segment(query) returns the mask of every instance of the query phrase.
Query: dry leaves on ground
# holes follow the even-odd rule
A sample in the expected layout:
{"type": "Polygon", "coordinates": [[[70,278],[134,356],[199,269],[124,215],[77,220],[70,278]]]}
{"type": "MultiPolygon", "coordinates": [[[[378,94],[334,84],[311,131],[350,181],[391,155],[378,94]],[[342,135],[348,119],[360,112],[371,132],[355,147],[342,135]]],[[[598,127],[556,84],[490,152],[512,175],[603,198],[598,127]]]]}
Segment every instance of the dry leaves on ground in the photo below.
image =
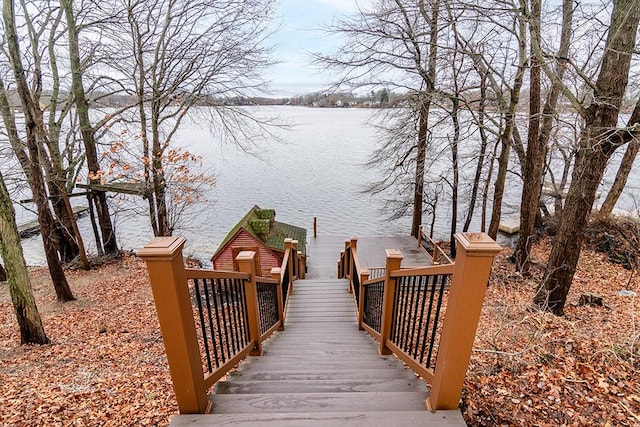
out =
{"type": "Polygon", "coordinates": [[[51,345],[41,346],[20,346],[18,329],[6,287],[2,287],[0,295],[0,379],[2,390],[0,397],[0,424],[27,426],[101,426],[105,425],[122,426],[166,425],[170,417],[177,409],[148,279],[142,261],[128,256],[120,263],[103,266],[90,272],[68,272],[69,281],[78,301],[63,304],[57,303],[45,270],[39,269],[32,272],[37,301],[51,345]]]}
{"type": "MultiPolygon", "coordinates": [[[[535,289],[541,278],[541,271],[526,279],[516,273],[514,267],[506,261],[507,250],[496,259],[475,342],[474,351],[465,384],[464,415],[469,425],[640,425],[640,355],[639,346],[640,328],[637,296],[621,296],[618,291],[630,288],[639,294],[638,280],[630,279],[632,272],[609,262],[605,255],[584,249],[563,316],[559,317],[533,309],[532,304],[535,289]],[[604,307],[577,304],[581,293],[593,293],[604,297],[604,307]]],[[[550,249],[548,240],[535,246],[534,259],[544,264],[550,249]]]]}

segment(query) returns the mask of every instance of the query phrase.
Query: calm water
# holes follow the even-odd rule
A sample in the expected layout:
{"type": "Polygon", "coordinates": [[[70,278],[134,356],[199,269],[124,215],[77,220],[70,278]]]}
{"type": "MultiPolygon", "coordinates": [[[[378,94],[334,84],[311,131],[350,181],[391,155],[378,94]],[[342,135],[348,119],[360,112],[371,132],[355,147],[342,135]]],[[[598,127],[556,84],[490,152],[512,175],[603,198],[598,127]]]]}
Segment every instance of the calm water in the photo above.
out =
{"type": "MultiPolygon", "coordinates": [[[[217,184],[206,196],[213,202],[198,208],[196,213],[186,216],[182,227],[173,234],[187,238],[185,254],[193,254],[202,259],[208,259],[231,228],[254,204],[276,210],[278,220],[307,228],[311,237],[314,216],[318,217],[318,233],[348,237],[352,235],[373,236],[408,234],[410,227],[410,218],[387,223],[380,211],[382,204],[381,200],[362,193],[362,189],[376,177],[377,171],[368,170],[361,166],[377,145],[375,131],[365,123],[371,118],[372,111],[364,109],[316,109],[296,107],[260,108],[263,114],[277,114],[293,127],[274,131],[283,142],[267,141],[259,147],[259,158],[249,155],[229,144],[222,144],[205,127],[192,123],[175,136],[175,143],[203,156],[203,168],[216,174],[217,184]]],[[[119,244],[125,249],[139,249],[153,237],[147,218],[134,212],[145,208],[141,199],[131,196],[126,201],[113,199],[112,204],[119,244]]],[[[29,264],[36,265],[44,262],[40,235],[24,241],[25,254],[29,264]]],[[[508,189],[503,217],[507,217],[517,211],[521,184],[514,184],[508,189]]],[[[448,213],[442,204],[435,237],[446,239],[448,235],[448,213]]],[[[88,250],[94,251],[90,221],[86,217],[78,220],[88,250]]],[[[633,195],[638,193],[637,186],[631,185],[625,196],[626,209],[633,209],[633,195]]],[[[466,212],[464,192],[465,185],[461,185],[463,194],[459,210],[461,223],[466,212]]],[[[19,223],[32,218],[33,214],[20,209],[19,223]]],[[[471,177],[474,165],[463,167],[463,173],[471,177]]],[[[479,230],[477,214],[471,230],[479,230]]],[[[87,204],[83,198],[74,199],[75,204],[87,204]]],[[[612,167],[608,173],[608,183],[616,169],[612,167]]],[[[424,217],[424,221],[427,225],[431,219],[424,217]]]]}

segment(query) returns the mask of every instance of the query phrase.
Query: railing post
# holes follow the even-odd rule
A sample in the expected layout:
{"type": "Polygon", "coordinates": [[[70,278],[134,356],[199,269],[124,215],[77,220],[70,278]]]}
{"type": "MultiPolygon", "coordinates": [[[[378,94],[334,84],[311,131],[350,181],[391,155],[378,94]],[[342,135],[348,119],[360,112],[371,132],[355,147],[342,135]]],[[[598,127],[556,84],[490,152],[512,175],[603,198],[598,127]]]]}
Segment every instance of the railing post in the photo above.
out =
{"type": "Polygon", "coordinates": [[[208,404],[190,297],[186,279],[182,251],[186,239],[177,237],[157,237],[152,240],[138,253],[146,262],[161,331],[179,410],[181,414],[206,413],[208,404]]]}
{"type": "Polygon", "coordinates": [[[358,274],[355,268],[355,264],[354,260],[357,255],[357,243],[358,239],[356,236],[352,236],[350,240],[349,263],[349,292],[353,294],[353,280],[354,274],[358,274]]]}
{"type": "Polygon", "coordinates": [[[251,277],[245,283],[247,311],[247,318],[249,326],[249,331],[250,339],[253,343],[254,347],[250,354],[256,356],[262,355],[262,346],[260,340],[260,320],[256,281],[257,273],[255,255],[255,251],[241,251],[236,258],[240,272],[249,273],[251,277]]]}
{"type": "Polygon", "coordinates": [[[455,235],[458,248],[438,352],[431,391],[427,400],[427,405],[431,411],[457,409],[470,357],[493,259],[503,249],[485,233],[462,233],[455,235]]]}
{"type": "Polygon", "coordinates": [[[293,240],[290,238],[285,238],[284,242],[285,244],[285,254],[289,256],[287,267],[289,271],[289,292],[288,290],[289,295],[294,295],[293,282],[294,282],[293,277],[294,279],[293,261],[294,257],[292,255],[292,244],[293,240]]]}
{"type": "Polygon", "coordinates": [[[361,273],[360,280],[359,298],[358,315],[358,324],[359,330],[365,330],[362,326],[363,321],[364,309],[364,288],[363,283],[369,279],[370,273],[369,269],[363,269],[361,273]]]}
{"type": "Polygon", "coordinates": [[[292,255],[294,262],[293,261],[294,274],[293,278],[299,279],[299,268],[298,247],[298,241],[296,240],[292,240],[292,246],[291,244],[292,251],[292,255]]]}
{"type": "Polygon", "coordinates": [[[337,278],[340,279],[344,278],[344,265],[345,251],[341,251],[340,254],[339,258],[337,262],[337,278]]]}
{"type": "Polygon", "coordinates": [[[343,268],[344,274],[344,278],[349,279],[350,279],[348,275],[350,274],[350,266],[351,258],[350,260],[351,255],[350,250],[351,240],[346,238],[345,243],[345,255],[343,268]]]}
{"type": "Polygon", "coordinates": [[[418,248],[420,248],[422,243],[423,226],[421,225],[419,226],[418,239],[417,237],[418,243],[418,248]]]}
{"type": "Polygon", "coordinates": [[[298,256],[299,264],[298,278],[302,280],[305,279],[306,269],[306,257],[302,255],[302,251],[298,251],[297,256],[298,256]]]}
{"type": "Polygon", "coordinates": [[[379,354],[383,355],[387,354],[391,354],[391,350],[386,346],[386,341],[390,339],[393,310],[393,306],[396,284],[396,279],[391,277],[392,272],[401,268],[401,264],[403,259],[403,255],[401,251],[397,249],[386,249],[386,268],[384,289],[381,324],[381,333],[379,347],[379,354]]]}
{"type": "Polygon", "coordinates": [[[271,269],[271,273],[272,279],[278,280],[277,290],[278,312],[278,317],[281,322],[281,326],[277,329],[280,331],[284,330],[284,306],[283,293],[281,285],[280,286],[282,279],[281,270],[278,266],[271,269]]]}

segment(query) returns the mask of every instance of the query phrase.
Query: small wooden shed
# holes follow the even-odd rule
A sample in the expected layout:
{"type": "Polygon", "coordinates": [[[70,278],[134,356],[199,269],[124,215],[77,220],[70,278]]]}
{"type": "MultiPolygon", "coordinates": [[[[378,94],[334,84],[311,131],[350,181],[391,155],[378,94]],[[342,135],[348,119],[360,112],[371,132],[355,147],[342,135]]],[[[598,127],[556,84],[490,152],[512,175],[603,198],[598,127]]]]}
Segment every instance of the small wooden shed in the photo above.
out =
{"type": "Polygon", "coordinates": [[[240,251],[256,251],[258,262],[262,276],[268,276],[272,268],[281,266],[285,250],[284,239],[289,238],[298,241],[298,251],[302,251],[302,256],[306,256],[306,239],[307,229],[280,222],[275,220],[276,212],[272,209],[262,209],[255,204],[249,211],[233,228],[225,238],[211,259],[215,270],[239,270],[235,258],[240,251]]]}

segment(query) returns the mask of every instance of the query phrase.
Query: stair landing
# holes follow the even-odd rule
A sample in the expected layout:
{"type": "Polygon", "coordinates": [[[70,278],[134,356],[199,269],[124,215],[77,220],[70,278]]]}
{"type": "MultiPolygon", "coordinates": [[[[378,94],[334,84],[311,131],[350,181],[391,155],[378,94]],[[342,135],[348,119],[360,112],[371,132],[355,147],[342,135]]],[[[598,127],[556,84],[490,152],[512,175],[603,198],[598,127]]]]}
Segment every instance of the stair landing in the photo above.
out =
{"type": "Polygon", "coordinates": [[[223,382],[219,382],[212,397],[213,415],[176,415],[170,426],[377,426],[465,426],[460,410],[430,413],[425,406],[428,390],[424,383],[392,356],[378,356],[376,342],[366,333],[358,330],[352,295],[347,292],[348,285],[346,280],[318,279],[294,282],[295,293],[289,298],[285,330],[277,333],[264,343],[264,356],[250,357],[223,382]]]}

